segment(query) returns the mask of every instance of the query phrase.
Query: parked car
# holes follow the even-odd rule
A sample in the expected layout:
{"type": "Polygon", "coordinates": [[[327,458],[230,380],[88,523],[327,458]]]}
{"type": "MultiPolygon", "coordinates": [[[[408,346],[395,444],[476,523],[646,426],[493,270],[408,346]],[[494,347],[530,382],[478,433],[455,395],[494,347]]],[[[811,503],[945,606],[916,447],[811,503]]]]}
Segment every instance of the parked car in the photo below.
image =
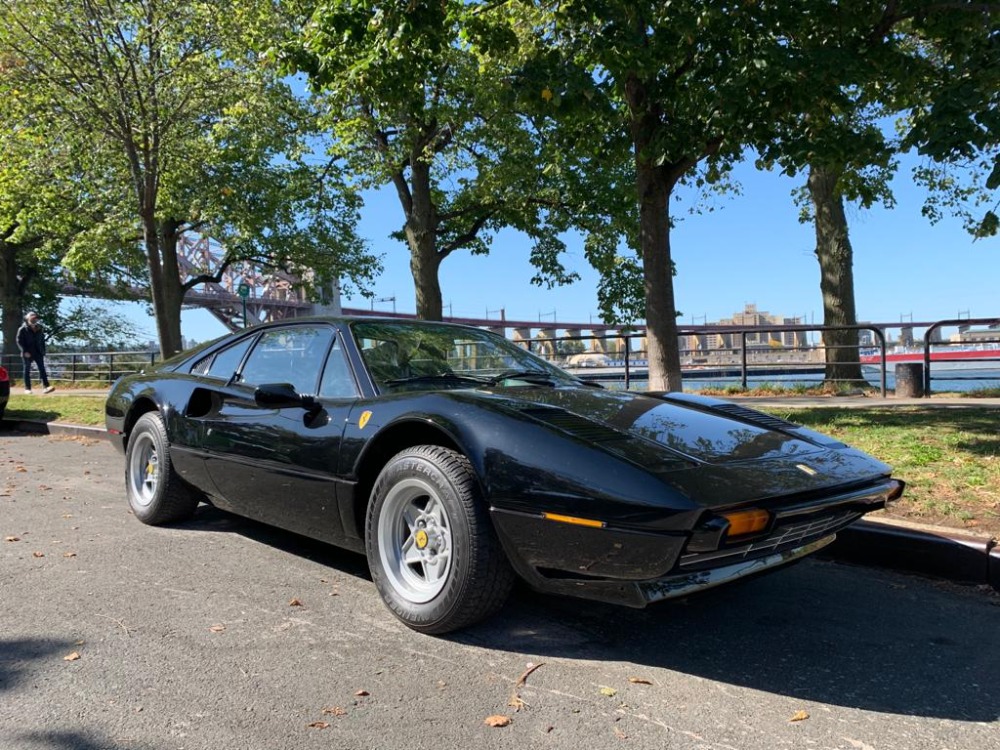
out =
{"type": "Polygon", "coordinates": [[[379,595],[397,618],[416,630],[438,634],[465,627],[498,611],[517,575],[539,590],[640,607],[775,568],[824,547],[843,526],[901,496],[903,483],[890,477],[890,467],[829,437],[733,403],[681,393],[639,393],[605,390],[571,376],[504,338],[478,328],[398,319],[299,319],[248,328],[115,383],[106,402],[106,427],[125,456],[125,488],[129,505],[140,522],[166,524],[191,518],[200,502],[366,554],[379,595]]]}

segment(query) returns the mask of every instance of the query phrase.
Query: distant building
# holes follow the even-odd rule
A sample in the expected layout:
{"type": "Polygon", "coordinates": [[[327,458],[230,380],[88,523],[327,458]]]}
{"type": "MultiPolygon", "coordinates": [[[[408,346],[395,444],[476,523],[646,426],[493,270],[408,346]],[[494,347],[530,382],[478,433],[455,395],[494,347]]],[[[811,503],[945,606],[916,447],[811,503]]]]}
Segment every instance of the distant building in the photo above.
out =
{"type": "Polygon", "coordinates": [[[960,331],[958,335],[950,337],[950,341],[955,342],[984,343],[997,343],[1000,339],[1000,331],[990,327],[985,329],[968,329],[964,331],[960,331]]]}
{"type": "MultiPolygon", "coordinates": [[[[772,315],[765,311],[758,311],[756,304],[747,304],[743,310],[735,313],[733,317],[706,324],[713,327],[730,327],[742,329],[749,329],[773,326],[789,326],[802,324],[801,318],[794,318],[772,315]]],[[[765,349],[806,347],[808,342],[805,331],[750,331],[745,334],[747,348],[765,349]]],[[[682,351],[706,351],[724,349],[737,350],[741,348],[741,335],[737,333],[715,332],[717,333],[693,334],[681,337],[680,347],[682,351]]]]}

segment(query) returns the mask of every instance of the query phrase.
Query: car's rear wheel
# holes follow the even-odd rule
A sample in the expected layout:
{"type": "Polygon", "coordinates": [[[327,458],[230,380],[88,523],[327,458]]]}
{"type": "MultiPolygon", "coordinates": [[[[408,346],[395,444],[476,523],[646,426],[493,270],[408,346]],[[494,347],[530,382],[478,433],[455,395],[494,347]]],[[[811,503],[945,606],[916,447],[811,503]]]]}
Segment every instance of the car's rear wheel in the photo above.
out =
{"type": "Polygon", "coordinates": [[[400,620],[417,631],[438,634],[460,629],[487,617],[503,607],[515,577],[488,519],[473,469],[462,454],[439,446],[418,446],[402,451],[388,462],[375,483],[366,518],[366,550],[373,579],[385,603],[400,620]]]}
{"type": "Polygon", "coordinates": [[[157,525],[186,520],[192,516],[199,502],[199,497],[180,477],[174,469],[170,458],[168,437],[161,416],[155,412],[148,412],[140,417],[131,431],[126,452],[126,483],[128,502],[134,514],[140,521],[152,525],[157,525]]]}

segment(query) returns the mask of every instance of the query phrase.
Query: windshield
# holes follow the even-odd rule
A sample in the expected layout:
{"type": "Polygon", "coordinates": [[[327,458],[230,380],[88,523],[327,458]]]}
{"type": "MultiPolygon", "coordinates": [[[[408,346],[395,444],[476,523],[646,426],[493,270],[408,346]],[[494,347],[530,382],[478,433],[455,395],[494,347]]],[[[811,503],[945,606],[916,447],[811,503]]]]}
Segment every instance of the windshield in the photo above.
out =
{"type": "Polygon", "coordinates": [[[353,322],[351,329],[367,367],[379,389],[462,387],[501,384],[575,384],[577,380],[519,346],[498,335],[472,327],[411,321],[353,322]]]}

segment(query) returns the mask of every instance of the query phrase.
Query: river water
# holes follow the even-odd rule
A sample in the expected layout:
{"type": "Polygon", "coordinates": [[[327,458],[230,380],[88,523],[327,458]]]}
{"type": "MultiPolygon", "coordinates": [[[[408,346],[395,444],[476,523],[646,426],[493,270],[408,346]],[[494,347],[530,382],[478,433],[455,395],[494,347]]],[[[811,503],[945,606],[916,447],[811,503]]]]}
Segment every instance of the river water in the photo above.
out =
{"type": "MultiPolygon", "coordinates": [[[[972,391],[987,388],[1000,388],[1000,369],[979,369],[938,371],[931,365],[931,392],[959,392],[972,391]]],[[[769,385],[792,388],[797,385],[814,386],[823,383],[823,376],[820,372],[815,374],[805,373],[803,374],[771,375],[748,375],[748,386],[751,388],[769,385]]],[[[740,377],[700,378],[693,374],[685,374],[683,382],[685,391],[695,391],[712,388],[725,388],[729,386],[740,386],[740,377]]],[[[864,374],[874,388],[880,388],[878,371],[866,370],[864,374]]],[[[886,388],[892,391],[895,387],[894,370],[890,367],[887,372],[886,388]]],[[[645,390],[648,381],[632,379],[631,390],[645,390]]]]}

